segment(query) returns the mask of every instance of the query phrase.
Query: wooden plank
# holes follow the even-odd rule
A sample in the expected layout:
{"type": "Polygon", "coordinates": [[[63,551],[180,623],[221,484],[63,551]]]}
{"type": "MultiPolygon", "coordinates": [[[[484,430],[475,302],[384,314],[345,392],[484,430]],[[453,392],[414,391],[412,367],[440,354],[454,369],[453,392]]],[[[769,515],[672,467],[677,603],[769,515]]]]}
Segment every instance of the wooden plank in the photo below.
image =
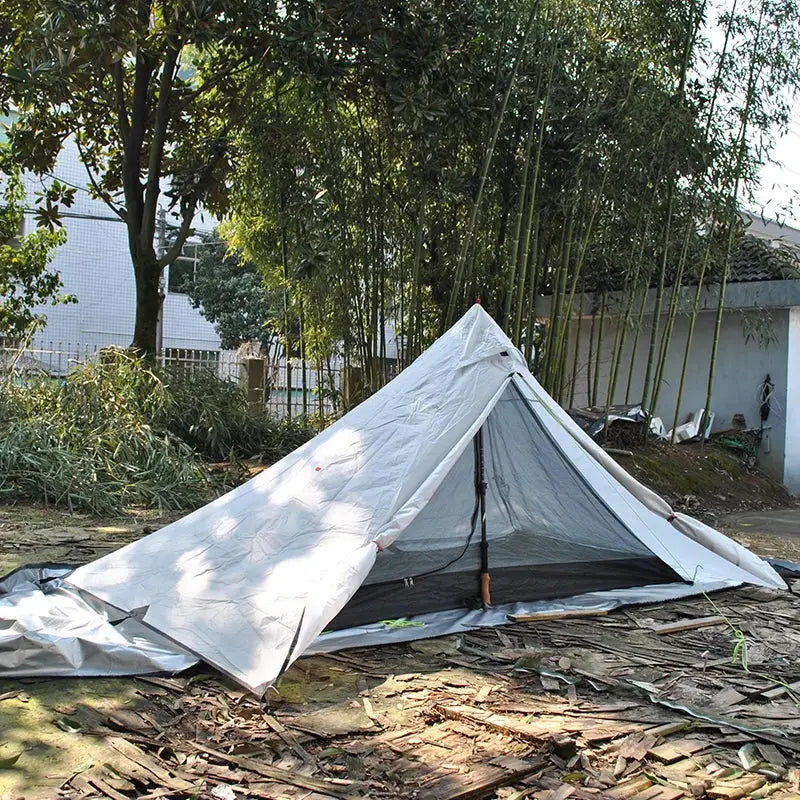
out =
{"type": "Polygon", "coordinates": [[[581,734],[583,739],[590,744],[595,744],[623,737],[633,733],[641,731],[641,727],[634,723],[618,725],[600,725],[589,728],[584,727],[581,734]]]}
{"type": "Polygon", "coordinates": [[[796,681],[786,686],[779,686],[761,693],[763,697],[770,699],[775,699],[784,695],[791,691],[800,693],[800,681],[796,681]]]}
{"type": "Polygon", "coordinates": [[[707,796],[713,800],[739,800],[760,788],[766,783],[766,777],[762,776],[748,776],[747,778],[733,783],[726,784],[722,783],[718,784],[707,790],[707,796]]]}
{"type": "Polygon", "coordinates": [[[714,707],[726,710],[746,700],[746,696],[742,694],[732,687],[727,687],[716,694],[711,698],[710,702],[714,707]]]}
{"type": "Polygon", "coordinates": [[[512,622],[519,623],[543,621],[550,621],[573,618],[607,616],[609,610],[587,609],[576,609],[574,610],[568,610],[536,613],[530,614],[511,614],[507,615],[512,622]]]}
{"type": "Polygon", "coordinates": [[[668,764],[678,761],[683,758],[690,756],[709,747],[711,742],[685,738],[675,741],[671,741],[648,750],[647,755],[663,763],[668,764]]]}
{"type": "Polygon", "coordinates": [[[717,615],[695,619],[685,620],[654,626],[651,630],[660,635],[690,630],[724,624],[727,624],[725,618],[717,615]]]}
{"type": "Polygon", "coordinates": [[[195,787],[188,781],[173,776],[165,767],[134,744],[120,737],[105,737],[108,744],[119,753],[145,770],[152,775],[156,782],[170,789],[186,791],[195,787]]]}
{"type": "Polygon", "coordinates": [[[439,703],[434,705],[434,710],[446,718],[456,720],[466,721],[483,727],[487,727],[525,740],[542,741],[550,739],[559,732],[550,725],[542,724],[537,726],[502,715],[491,713],[485,710],[463,705],[448,705],[439,703]]]}
{"type": "Polygon", "coordinates": [[[679,720],[654,727],[646,730],[647,735],[658,738],[659,737],[667,736],[673,733],[689,728],[692,723],[685,720],[679,720]]]}
{"type": "Polygon", "coordinates": [[[786,760],[780,752],[774,745],[762,742],[758,742],[756,745],[765,761],[772,765],[782,767],[786,765],[786,760]]]}
{"type": "Polygon", "coordinates": [[[632,734],[624,739],[619,745],[618,754],[625,759],[637,761],[641,761],[650,749],[656,745],[657,738],[648,733],[643,735],[639,734],[632,734]]]}
{"type": "Polygon", "coordinates": [[[626,800],[641,792],[646,790],[653,785],[651,780],[645,776],[639,776],[618,784],[614,787],[606,791],[606,794],[616,800],[626,800]]]}
{"type": "Polygon", "coordinates": [[[129,800],[128,796],[117,791],[100,777],[94,776],[89,779],[89,783],[105,795],[112,800],[129,800]]]}
{"type": "Polygon", "coordinates": [[[289,731],[276,719],[267,713],[263,713],[262,717],[267,725],[277,734],[282,741],[286,744],[305,762],[312,765],[316,765],[315,759],[302,746],[294,735],[289,731]]]}
{"type": "MultiPolygon", "coordinates": [[[[652,790],[648,793],[648,800],[677,800],[685,795],[685,792],[681,789],[671,786],[662,785],[658,786],[654,786],[652,790]]],[[[639,796],[637,796],[632,800],[638,800],[639,796]]]]}
{"type": "Polygon", "coordinates": [[[136,676],[135,680],[153,685],[173,691],[181,694],[186,688],[186,682],[176,679],[148,676],[136,676]]]}
{"type": "Polygon", "coordinates": [[[574,788],[571,784],[563,783],[561,786],[553,789],[548,793],[542,794],[542,800],[567,800],[574,792],[574,788]]]}

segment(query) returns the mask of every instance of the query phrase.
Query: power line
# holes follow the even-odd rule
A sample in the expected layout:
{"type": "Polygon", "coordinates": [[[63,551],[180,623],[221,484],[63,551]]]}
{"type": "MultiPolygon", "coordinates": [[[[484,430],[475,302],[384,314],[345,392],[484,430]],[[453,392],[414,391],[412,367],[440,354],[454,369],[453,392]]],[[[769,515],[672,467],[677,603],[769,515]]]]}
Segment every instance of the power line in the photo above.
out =
{"type": "MultiPolygon", "coordinates": [[[[67,211],[60,211],[59,216],[65,218],[71,218],[85,220],[109,222],[124,224],[125,221],[115,216],[104,216],[86,213],[67,211]]],[[[193,228],[194,234],[209,234],[213,233],[213,229],[193,228]]],[[[26,208],[24,213],[30,216],[34,216],[38,211],[33,208],[26,208]]],[[[167,223],[167,227],[176,230],[180,229],[180,225],[167,223]]],[[[223,240],[217,240],[206,244],[227,243],[223,240]]]]}
{"type": "MultiPolygon", "coordinates": [[[[86,214],[78,212],[60,211],[59,214],[60,217],[81,219],[99,221],[122,223],[125,222],[118,217],[94,215],[92,214],[86,214]]],[[[32,208],[26,208],[25,213],[29,215],[33,215],[36,213],[36,209],[32,208]]]]}

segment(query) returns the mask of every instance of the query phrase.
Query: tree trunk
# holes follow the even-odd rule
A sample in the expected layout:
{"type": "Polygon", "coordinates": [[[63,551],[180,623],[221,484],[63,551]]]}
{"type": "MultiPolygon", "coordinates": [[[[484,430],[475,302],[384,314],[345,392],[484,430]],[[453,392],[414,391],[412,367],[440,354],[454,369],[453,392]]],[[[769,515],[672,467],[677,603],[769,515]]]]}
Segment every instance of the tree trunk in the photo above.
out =
{"type": "Polygon", "coordinates": [[[161,302],[160,288],[159,284],[161,272],[154,255],[135,258],[133,262],[136,284],[136,309],[134,333],[131,347],[147,358],[152,358],[157,354],[158,324],[161,302]]]}

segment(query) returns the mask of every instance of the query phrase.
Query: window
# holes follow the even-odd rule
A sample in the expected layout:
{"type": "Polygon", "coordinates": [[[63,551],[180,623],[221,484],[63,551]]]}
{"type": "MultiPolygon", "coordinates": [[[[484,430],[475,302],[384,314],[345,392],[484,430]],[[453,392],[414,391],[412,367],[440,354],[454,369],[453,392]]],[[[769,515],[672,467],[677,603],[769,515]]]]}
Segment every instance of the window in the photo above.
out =
{"type": "Polygon", "coordinates": [[[181,255],[176,260],[169,268],[168,277],[168,291],[174,294],[176,293],[185,294],[189,285],[194,279],[197,264],[199,260],[200,246],[198,243],[192,243],[186,242],[183,247],[181,255]]]}

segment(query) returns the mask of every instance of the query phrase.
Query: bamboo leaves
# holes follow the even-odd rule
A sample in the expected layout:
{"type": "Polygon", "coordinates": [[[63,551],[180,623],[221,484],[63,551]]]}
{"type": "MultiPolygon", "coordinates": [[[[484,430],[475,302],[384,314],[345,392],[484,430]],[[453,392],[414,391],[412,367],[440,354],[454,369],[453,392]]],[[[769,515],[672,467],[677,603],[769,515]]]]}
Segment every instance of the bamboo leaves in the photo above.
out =
{"type": "Polygon", "coordinates": [[[660,402],[674,343],[685,287],[725,278],[718,234],[737,213],[735,200],[753,177],[760,131],[784,112],[779,86],[797,82],[798,33],[789,31],[785,10],[769,5],[759,28],[759,0],[737,0],[722,21],[726,31],[721,50],[705,35],[713,9],[703,0],[676,8],[530,0],[463,5],[447,0],[435,8],[411,1],[388,15],[374,8],[340,10],[344,15],[365,14],[360,29],[368,36],[344,35],[336,52],[337,83],[330,83],[327,70],[287,71],[281,80],[280,116],[273,86],[266,88],[240,137],[242,162],[233,185],[233,240],[274,281],[273,263],[282,263],[289,308],[304,307],[303,323],[327,349],[309,356],[328,358],[337,345],[345,362],[362,371],[370,392],[387,378],[386,358],[404,367],[477,295],[526,355],[547,389],[563,399],[604,404],[635,398],[650,406],[660,402]],[[319,235],[326,241],[326,257],[314,274],[296,268],[309,241],[319,235]],[[317,218],[308,199],[325,190],[327,213],[317,218]],[[742,85],[752,85],[749,104],[736,96],[742,85]],[[759,65],[749,80],[750,53],[759,65]],[[593,316],[581,324],[578,338],[576,315],[593,316]],[[779,57],[776,36],[787,46],[779,57]],[[275,186],[286,193],[279,203],[275,186]]]}

